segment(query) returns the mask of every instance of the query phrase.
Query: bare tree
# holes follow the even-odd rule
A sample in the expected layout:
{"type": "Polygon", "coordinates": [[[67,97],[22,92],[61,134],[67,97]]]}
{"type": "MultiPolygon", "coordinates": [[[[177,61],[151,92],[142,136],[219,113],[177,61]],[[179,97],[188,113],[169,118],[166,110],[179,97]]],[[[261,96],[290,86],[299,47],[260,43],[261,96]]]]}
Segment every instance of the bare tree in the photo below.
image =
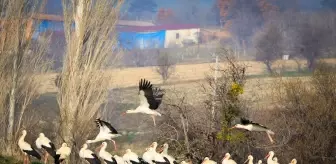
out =
{"type": "MultiPolygon", "coordinates": [[[[115,62],[118,58],[113,52],[113,48],[116,44],[115,28],[118,18],[119,11],[122,1],[114,0],[113,1],[107,0],[94,1],[86,0],[63,0],[64,24],[64,29],[66,40],[66,48],[63,68],[61,74],[59,91],[57,97],[58,102],[60,109],[60,137],[74,147],[77,142],[82,143],[88,135],[88,125],[90,125],[93,117],[97,115],[99,109],[107,100],[109,85],[111,81],[112,77],[104,74],[104,69],[107,65],[106,61],[115,62]],[[73,30],[71,26],[75,21],[75,29],[73,30]]],[[[80,162],[73,158],[71,163],[80,162]]]]}
{"type": "Polygon", "coordinates": [[[281,32],[279,28],[274,24],[268,24],[263,28],[265,29],[257,34],[256,35],[256,36],[254,45],[257,51],[256,52],[256,60],[261,61],[265,64],[269,73],[273,73],[272,66],[272,64],[275,60],[280,59],[283,53],[283,37],[281,32]]]}
{"type": "Polygon", "coordinates": [[[286,81],[279,81],[279,89],[274,95],[277,102],[277,107],[275,108],[270,116],[275,129],[280,135],[284,135],[284,131],[290,134],[288,138],[288,142],[280,147],[273,149],[279,153],[277,154],[282,154],[284,159],[289,160],[294,157],[301,161],[305,161],[308,163],[324,163],[328,164],[335,163],[336,159],[334,156],[336,143],[335,132],[336,132],[335,119],[336,112],[334,104],[336,99],[335,89],[336,73],[335,67],[329,65],[325,63],[317,64],[317,65],[312,77],[304,80],[299,78],[286,81]]]}
{"type": "Polygon", "coordinates": [[[37,91],[38,85],[39,85],[36,78],[39,74],[47,71],[48,64],[44,62],[44,58],[48,45],[48,36],[44,42],[33,42],[32,36],[34,32],[34,26],[40,22],[36,21],[33,21],[33,15],[45,6],[37,1],[5,0],[1,2],[1,15],[2,15],[0,36],[1,36],[0,46],[1,64],[1,71],[0,75],[4,85],[1,91],[1,107],[9,110],[4,112],[5,116],[8,116],[8,122],[6,131],[7,133],[6,137],[7,141],[7,153],[11,154],[13,153],[15,134],[15,124],[16,122],[17,133],[21,125],[22,117],[26,108],[32,101],[35,98],[39,95],[37,91]],[[19,113],[18,120],[15,120],[15,113],[19,113]]]}
{"type": "Polygon", "coordinates": [[[304,58],[306,58],[307,62],[308,69],[312,70],[315,66],[316,59],[320,58],[334,43],[334,36],[333,29],[334,27],[330,18],[326,13],[313,14],[298,14],[296,18],[297,23],[295,27],[296,35],[298,38],[297,48],[304,58]]]}
{"type": "Polygon", "coordinates": [[[174,59],[170,54],[166,52],[162,52],[158,50],[157,65],[156,69],[155,69],[158,74],[160,74],[163,81],[164,84],[170,77],[174,72],[175,70],[176,61],[174,59]]]}

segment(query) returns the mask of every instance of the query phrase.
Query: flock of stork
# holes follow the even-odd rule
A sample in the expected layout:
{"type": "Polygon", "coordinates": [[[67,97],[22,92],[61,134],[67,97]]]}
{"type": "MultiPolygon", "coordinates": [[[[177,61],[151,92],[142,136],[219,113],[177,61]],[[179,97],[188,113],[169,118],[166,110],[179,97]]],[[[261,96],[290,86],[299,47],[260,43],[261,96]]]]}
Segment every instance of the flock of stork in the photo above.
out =
{"type": "MultiPolygon", "coordinates": [[[[98,118],[95,122],[100,131],[94,140],[88,140],[83,145],[79,152],[79,156],[89,163],[92,164],[101,164],[99,157],[107,164],[163,164],[177,164],[176,160],[172,156],[168,155],[168,144],[163,144],[163,147],[160,152],[155,151],[158,145],[157,142],[153,142],[146,150],[144,154],[140,157],[129,149],[127,149],[125,154],[121,157],[117,155],[112,156],[109,152],[105,151],[108,143],[104,141],[112,141],[114,145],[114,149],[117,150],[117,146],[113,138],[121,136],[116,129],[111,126],[111,124],[98,118]],[[88,149],[88,144],[95,143],[98,142],[102,142],[101,146],[96,149],[98,156],[92,151],[88,149]]],[[[154,126],[156,126],[155,120],[155,116],[161,116],[161,114],[156,111],[161,104],[164,93],[162,89],[153,87],[150,81],[143,79],[141,79],[139,83],[139,94],[140,104],[135,110],[128,110],[121,115],[133,113],[141,113],[150,115],[153,118],[154,126]]],[[[37,148],[44,150],[44,163],[47,163],[48,157],[50,154],[54,159],[54,163],[57,164],[64,162],[71,152],[71,148],[67,147],[67,143],[63,143],[59,149],[56,149],[54,144],[41,132],[35,142],[37,148]]],[[[262,125],[248,120],[244,118],[241,118],[239,123],[229,129],[239,128],[237,129],[244,129],[250,131],[265,132],[272,143],[275,143],[270,135],[274,135],[274,132],[262,125]]],[[[30,161],[29,157],[31,156],[41,160],[42,158],[40,154],[28,143],[24,140],[27,134],[27,130],[23,130],[18,142],[18,146],[24,155],[24,164],[30,161]]],[[[267,157],[267,164],[276,164],[278,163],[273,151],[270,151],[267,157]]],[[[226,153],[222,161],[222,164],[234,164],[237,163],[230,158],[230,154],[226,153]]],[[[206,156],[201,164],[215,164],[217,163],[206,156]]],[[[253,164],[253,158],[250,154],[244,163],[253,164]]],[[[296,159],[293,159],[290,164],[296,164],[296,159]]],[[[187,164],[184,160],[180,164],[187,164]]],[[[257,164],[261,163],[260,159],[257,164]]]]}

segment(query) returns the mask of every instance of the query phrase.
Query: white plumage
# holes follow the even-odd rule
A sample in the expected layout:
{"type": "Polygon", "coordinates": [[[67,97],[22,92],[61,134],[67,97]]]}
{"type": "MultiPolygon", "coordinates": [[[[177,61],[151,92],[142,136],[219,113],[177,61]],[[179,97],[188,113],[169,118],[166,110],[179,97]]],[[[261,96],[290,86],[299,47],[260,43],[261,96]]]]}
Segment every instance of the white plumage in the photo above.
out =
{"type": "Polygon", "coordinates": [[[154,123],[154,126],[156,126],[155,120],[155,116],[161,116],[161,114],[159,112],[155,111],[160,105],[161,104],[163,95],[164,95],[163,90],[162,90],[158,88],[153,88],[151,82],[144,79],[141,79],[139,83],[139,97],[140,103],[138,107],[136,109],[132,110],[128,110],[122,114],[139,113],[141,113],[151,115],[154,123]]]}
{"type": "Polygon", "coordinates": [[[209,159],[209,157],[205,157],[202,163],[203,164],[216,164],[218,163],[214,161],[209,159]]]}
{"type": "Polygon", "coordinates": [[[38,149],[44,149],[46,151],[45,154],[44,159],[44,163],[47,163],[48,154],[50,154],[54,159],[56,155],[55,145],[54,147],[54,145],[49,138],[48,138],[43,134],[45,133],[40,133],[38,138],[36,139],[35,143],[38,149]]]}
{"type": "Polygon", "coordinates": [[[150,164],[153,164],[152,160],[153,161],[154,160],[154,156],[153,152],[155,151],[153,147],[149,147],[149,149],[148,147],[144,153],[143,152],[142,158],[144,161],[150,164]]]}
{"type": "Polygon", "coordinates": [[[253,164],[253,156],[251,155],[249,155],[247,159],[244,163],[248,162],[248,164],[253,164]]]}
{"type": "Polygon", "coordinates": [[[297,160],[295,158],[291,160],[290,164],[297,164],[297,160]]]}
{"type": "Polygon", "coordinates": [[[175,161],[175,158],[169,155],[168,152],[169,145],[166,143],[164,144],[163,145],[163,149],[161,153],[162,156],[167,158],[169,160],[170,164],[178,163],[175,161]]]}
{"type": "Polygon", "coordinates": [[[158,163],[170,163],[169,160],[162,155],[156,152],[156,147],[157,149],[158,144],[157,142],[153,142],[151,146],[153,149],[150,149],[150,150],[152,153],[154,157],[154,161],[158,163]]]}
{"type": "Polygon", "coordinates": [[[97,136],[96,136],[94,140],[87,140],[86,142],[87,144],[92,143],[108,140],[112,141],[114,144],[115,151],[116,149],[117,151],[117,147],[115,141],[111,139],[121,136],[121,134],[118,134],[117,130],[109,124],[109,123],[102,120],[98,118],[98,119],[94,120],[98,128],[99,126],[99,132],[97,136]]]}
{"type": "Polygon", "coordinates": [[[125,162],[122,157],[121,157],[117,155],[112,156],[114,157],[117,163],[118,164],[124,164],[125,162]]]}
{"type": "Polygon", "coordinates": [[[109,164],[116,163],[115,159],[113,157],[110,153],[106,151],[107,144],[106,142],[102,142],[101,146],[100,147],[99,154],[98,154],[100,158],[102,158],[105,162],[105,163],[109,164]]]}
{"type": "Polygon", "coordinates": [[[277,164],[273,161],[274,153],[273,151],[272,151],[270,151],[265,158],[267,158],[267,164],[277,164]]]}
{"type": "Polygon", "coordinates": [[[140,163],[140,161],[138,155],[130,150],[131,149],[127,149],[125,154],[123,155],[123,159],[126,163],[131,164],[132,162],[139,163],[140,163]]]}
{"type": "Polygon", "coordinates": [[[88,147],[87,143],[86,145],[85,143],[80,150],[79,152],[79,156],[84,159],[91,164],[99,164],[101,163],[96,154],[94,154],[91,150],[87,149],[88,147]]]}
{"type": "Polygon", "coordinates": [[[222,161],[222,164],[237,164],[234,160],[230,159],[231,155],[228,153],[226,153],[222,161]]]}
{"type": "Polygon", "coordinates": [[[41,160],[41,156],[40,155],[36,150],[32,148],[30,144],[24,141],[25,138],[27,134],[27,131],[25,130],[23,130],[18,142],[18,145],[21,151],[23,152],[24,156],[24,164],[25,164],[29,161],[29,157],[27,156],[32,156],[40,160],[41,160]]]}
{"type": "Polygon", "coordinates": [[[56,151],[56,155],[59,155],[59,162],[61,162],[68,157],[71,153],[71,148],[67,146],[67,143],[62,143],[62,146],[56,151]]]}

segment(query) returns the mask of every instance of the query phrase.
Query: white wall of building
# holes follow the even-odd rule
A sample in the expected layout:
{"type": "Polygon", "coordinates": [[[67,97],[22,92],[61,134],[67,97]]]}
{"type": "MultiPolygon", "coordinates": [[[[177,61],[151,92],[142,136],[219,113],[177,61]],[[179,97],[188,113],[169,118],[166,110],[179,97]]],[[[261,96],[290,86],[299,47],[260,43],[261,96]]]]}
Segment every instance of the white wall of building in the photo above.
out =
{"type": "Polygon", "coordinates": [[[188,29],[170,30],[166,30],[165,43],[165,48],[166,48],[175,47],[173,46],[183,47],[184,45],[184,44],[193,42],[194,44],[198,44],[199,40],[200,30],[199,28],[196,28],[192,29],[188,29]]]}

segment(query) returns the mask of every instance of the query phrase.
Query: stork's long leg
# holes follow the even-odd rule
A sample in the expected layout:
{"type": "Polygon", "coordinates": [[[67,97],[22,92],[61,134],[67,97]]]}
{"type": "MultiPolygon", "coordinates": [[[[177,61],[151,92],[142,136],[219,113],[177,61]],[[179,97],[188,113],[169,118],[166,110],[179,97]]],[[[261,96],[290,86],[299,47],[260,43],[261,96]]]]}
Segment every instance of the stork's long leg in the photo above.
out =
{"type": "Polygon", "coordinates": [[[47,162],[49,154],[46,152],[45,151],[44,163],[47,164],[47,162]]]}
{"type": "Polygon", "coordinates": [[[266,133],[268,137],[272,144],[273,142],[274,144],[274,141],[268,132],[266,132],[266,133]]]}
{"type": "Polygon", "coordinates": [[[154,126],[156,126],[155,117],[154,115],[150,116],[152,117],[154,124],[154,126]]]}
{"type": "Polygon", "coordinates": [[[22,163],[27,164],[27,157],[24,153],[24,155],[23,158],[24,156],[23,160],[24,162],[22,163]]]}
{"type": "Polygon", "coordinates": [[[117,146],[115,141],[111,139],[112,143],[113,141],[115,152],[117,150],[117,146]]]}

